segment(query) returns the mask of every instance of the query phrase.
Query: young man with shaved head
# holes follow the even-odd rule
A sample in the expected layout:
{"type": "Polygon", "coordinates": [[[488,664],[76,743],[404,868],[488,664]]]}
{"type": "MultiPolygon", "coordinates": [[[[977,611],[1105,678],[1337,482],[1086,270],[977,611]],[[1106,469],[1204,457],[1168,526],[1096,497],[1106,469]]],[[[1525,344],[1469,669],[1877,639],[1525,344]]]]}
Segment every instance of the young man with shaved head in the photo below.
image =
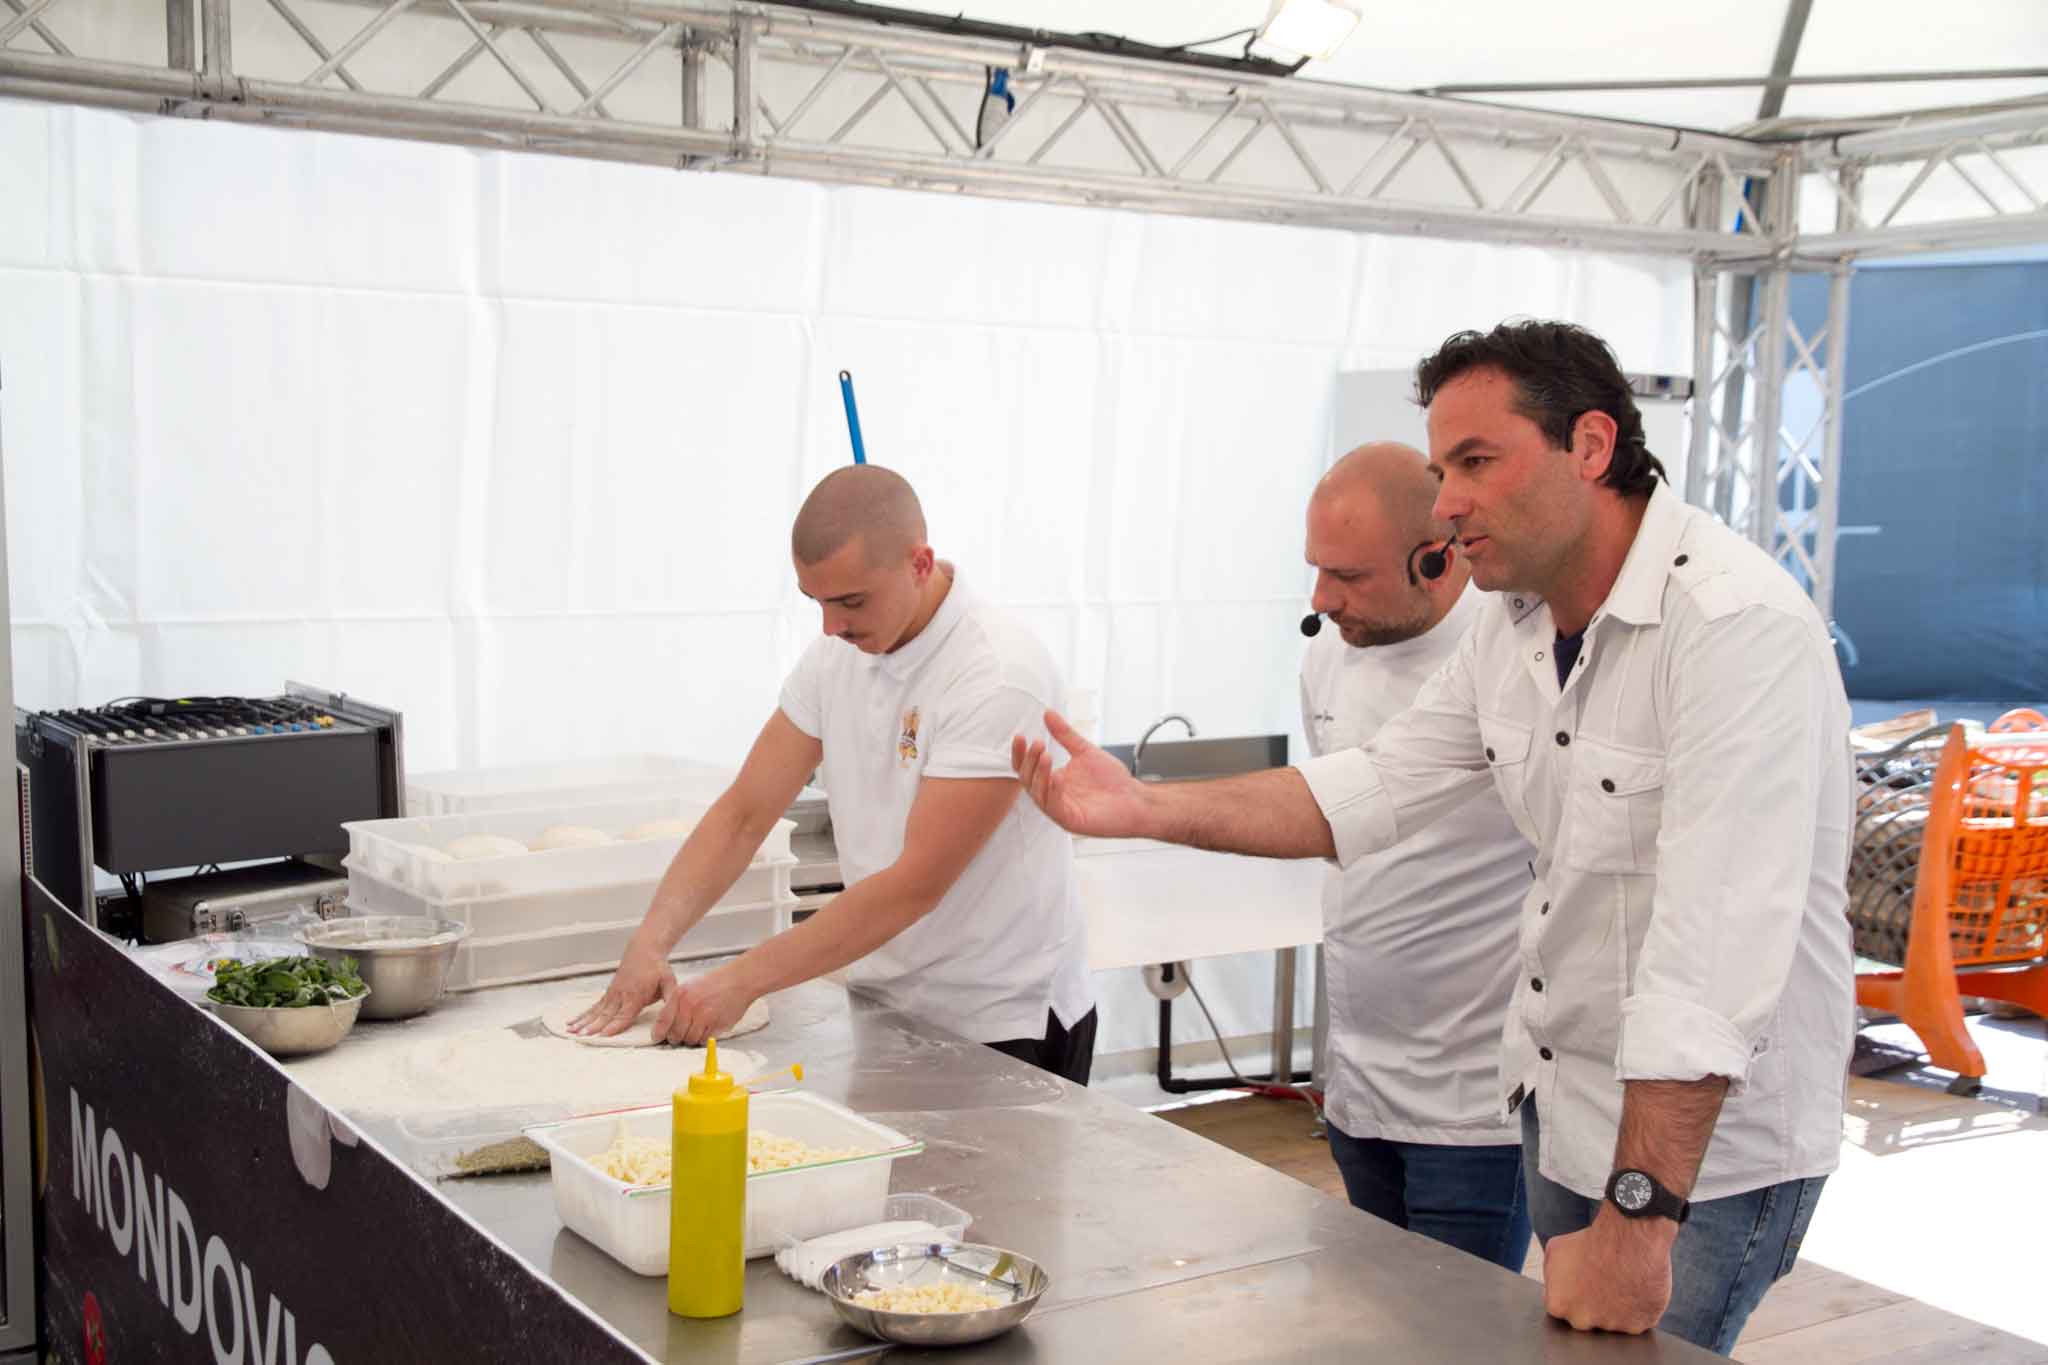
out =
{"type": "MultiPolygon", "coordinates": [[[[1326,1112],[1330,1146],[1354,1207],[1519,1272],[1532,1236],[1523,1183],[1519,1125],[1502,1114],[1497,1092],[1500,1039],[1514,980],[1518,905],[1530,882],[1531,850],[1495,796],[1470,801],[1400,845],[1330,870],[1324,897],[1323,963],[1330,1015],[1326,1112]]],[[[1486,594],[1468,585],[1471,571],[1432,512],[1437,490],[1422,453],[1403,444],[1364,445],[1341,458],[1316,486],[1307,513],[1306,558],[1316,571],[1312,606],[1338,629],[1317,633],[1301,668],[1302,710],[1310,751],[1318,756],[1363,745],[1405,708],[1454,653],[1480,613],[1486,594]]]]}
{"type": "Polygon", "coordinates": [[[1852,783],[1846,697],[1827,627],[1805,592],[1768,554],[1672,493],[1647,445],[1629,384],[1601,339],[1566,323],[1527,321],[1455,336],[1417,368],[1441,519],[1451,523],[1476,584],[1494,594],[1451,660],[1372,740],[1292,768],[1212,782],[1145,786],[1059,723],[1050,730],[1074,757],[1056,771],[1038,742],[1020,736],[1012,756],[1031,796],[1073,832],[1150,837],[1267,856],[1333,856],[1346,865],[1400,842],[1490,787],[1538,852],[1519,916],[1518,969],[1502,1051],[1501,1110],[1520,1120],[1532,1223],[1544,1245],[1547,1310],[1578,1328],[1644,1332],[1656,1326],[1726,1354],[1771,1284],[1789,1271],[1839,1149],[1846,1069],[1853,1036],[1853,957],[1845,908],[1852,783]]]}
{"type": "Polygon", "coordinates": [[[791,545],[798,584],[822,612],[822,634],[799,661],[741,771],[678,852],[604,996],[575,1026],[586,1033],[615,1034],[660,998],[656,1037],[693,1044],[730,1028],[759,996],[847,967],[846,980],[890,1005],[1083,1085],[1089,1077],[1096,1028],[1069,836],[1020,795],[1008,753],[1018,728],[1042,734],[1041,715],[1060,704],[1062,689],[1049,655],[1029,629],[971,594],[950,564],[935,559],[917,496],[904,478],[878,466],[840,468],[815,487],[796,518],[791,545]],[[815,770],[822,773],[846,890],[808,919],[684,985],[676,981],[666,955],[744,871],[763,838],[815,770]]]}

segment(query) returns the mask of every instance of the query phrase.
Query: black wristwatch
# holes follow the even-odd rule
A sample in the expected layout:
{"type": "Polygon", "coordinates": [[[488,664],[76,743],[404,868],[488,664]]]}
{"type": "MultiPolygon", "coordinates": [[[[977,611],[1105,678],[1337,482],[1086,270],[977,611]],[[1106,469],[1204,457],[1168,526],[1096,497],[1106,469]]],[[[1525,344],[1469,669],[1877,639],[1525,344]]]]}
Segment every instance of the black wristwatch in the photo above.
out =
{"type": "Polygon", "coordinates": [[[1689,1215],[1690,1203],[1667,1189],[1646,1172],[1634,1169],[1621,1169],[1612,1174],[1606,1190],[1606,1197],[1624,1216],[1632,1218],[1667,1217],[1682,1225],[1689,1215]]]}

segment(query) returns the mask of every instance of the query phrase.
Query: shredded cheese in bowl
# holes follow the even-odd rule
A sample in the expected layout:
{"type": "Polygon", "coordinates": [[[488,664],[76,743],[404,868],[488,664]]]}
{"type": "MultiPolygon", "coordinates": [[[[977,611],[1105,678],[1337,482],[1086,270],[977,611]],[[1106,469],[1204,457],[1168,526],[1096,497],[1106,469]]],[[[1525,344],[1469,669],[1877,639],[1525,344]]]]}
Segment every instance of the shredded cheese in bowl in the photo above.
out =
{"type": "Polygon", "coordinates": [[[923,1314],[974,1312],[1003,1306],[1009,1301],[992,1294],[949,1282],[906,1287],[871,1290],[852,1296],[849,1301],[857,1307],[884,1312],[923,1314]]]}
{"type": "Polygon", "coordinates": [[[817,1147],[800,1141],[765,1132],[749,1134],[748,1164],[750,1173],[780,1170],[852,1158],[868,1154],[864,1150],[855,1148],[838,1149],[817,1147]]]}
{"type": "MultiPolygon", "coordinates": [[[[636,1187],[655,1186],[668,1183],[672,1180],[672,1144],[666,1139],[632,1136],[621,1122],[610,1145],[592,1161],[603,1174],[636,1187]]],[[[772,1133],[752,1132],[748,1141],[748,1166],[749,1174],[789,1169],[867,1155],[866,1150],[823,1148],[772,1133]]]]}
{"type": "Polygon", "coordinates": [[[593,1162],[607,1176],[634,1186],[652,1186],[670,1182],[672,1174],[672,1155],[670,1141],[632,1136],[621,1122],[610,1145],[593,1162]]]}

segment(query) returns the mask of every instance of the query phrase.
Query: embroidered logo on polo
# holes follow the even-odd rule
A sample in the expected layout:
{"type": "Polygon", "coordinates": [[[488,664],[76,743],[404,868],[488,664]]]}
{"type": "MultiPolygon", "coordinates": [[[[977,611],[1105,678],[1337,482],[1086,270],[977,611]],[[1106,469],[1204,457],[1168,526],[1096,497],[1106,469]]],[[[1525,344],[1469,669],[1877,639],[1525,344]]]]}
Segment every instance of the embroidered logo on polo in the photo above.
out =
{"type": "Polygon", "coordinates": [[[919,755],[918,742],[920,719],[920,709],[913,706],[904,712],[896,748],[900,768],[909,768],[919,755]]]}

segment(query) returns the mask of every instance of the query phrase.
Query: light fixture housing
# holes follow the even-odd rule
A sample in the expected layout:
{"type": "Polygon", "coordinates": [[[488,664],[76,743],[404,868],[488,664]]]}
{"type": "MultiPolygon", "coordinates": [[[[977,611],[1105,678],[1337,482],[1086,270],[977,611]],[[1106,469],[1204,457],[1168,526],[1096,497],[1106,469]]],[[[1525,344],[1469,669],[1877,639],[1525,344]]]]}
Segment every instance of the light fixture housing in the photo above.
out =
{"type": "Polygon", "coordinates": [[[1284,51],[1305,59],[1327,59],[1333,56],[1357,28],[1361,16],[1356,10],[1332,0],[1275,0],[1258,38],[1258,44],[1284,51]]]}

